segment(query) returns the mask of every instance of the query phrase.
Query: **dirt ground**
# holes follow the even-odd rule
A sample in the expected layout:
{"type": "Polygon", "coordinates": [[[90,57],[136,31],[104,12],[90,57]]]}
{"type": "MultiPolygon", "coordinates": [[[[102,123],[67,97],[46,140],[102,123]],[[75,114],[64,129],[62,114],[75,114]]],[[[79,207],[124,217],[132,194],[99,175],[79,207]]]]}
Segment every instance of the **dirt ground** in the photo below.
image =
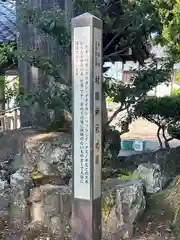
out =
{"type": "Polygon", "coordinates": [[[174,210],[169,202],[166,202],[166,198],[164,194],[160,193],[162,194],[155,196],[147,202],[147,208],[143,217],[140,221],[136,226],[135,235],[133,239],[134,240],[166,240],[164,239],[171,240],[178,240],[177,236],[176,236],[171,227],[171,223],[173,222],[174,216],[174,210]]]}
{"type": "MultiPolygon", "coordinates": [[[[151,147],[156,149],[159,148],[159,143],[157,137],[157,126],[154,124],[149,122],[149,121],[141,119],[136,120],[138,121],[133,122],[130,126],[130,130],[129,132],[122,135],[122,139],[137,139],[148,140],[149,143],[151,143],[150,149],[151,147]]],[[[170,142],[170,146],[173,147],[180,145],[180,141],[175,139],[170,142]]]]}
{"type": "Polygon", "coordinates": [[[141,219],[136,225],[135,236],[132,240],[166,240],[164,239],[171,240],[180,240],[180,176],[177,176],[175,180],[173,186],[172,184],[165,190],[159,193],[148,199],[147,203],[147,207],[143,217],[141,219]]]}

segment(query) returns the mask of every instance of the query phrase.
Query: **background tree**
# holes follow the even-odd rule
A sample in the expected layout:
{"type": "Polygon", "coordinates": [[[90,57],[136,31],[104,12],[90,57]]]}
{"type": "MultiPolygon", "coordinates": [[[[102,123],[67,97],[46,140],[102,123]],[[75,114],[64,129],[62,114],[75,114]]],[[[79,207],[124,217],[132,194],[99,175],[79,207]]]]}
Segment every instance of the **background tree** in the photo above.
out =
{"type": "MultiPolygon", "coordinates": [[[[166,130],[170,136],[169,140],[173,138],[179,139],[179,90],[175,88],[172,92],[172,96],[168,97],[151,99],[141,101],[136,107],[136,114],[145,118],[150,121],[155,123],[158,127],[158,131],[157,134],[162,147],[162,143],[160,139],[160,130],[162,130],[162,134],[165,140],[165,145],[168,146],[168,140],[165,135],[166,130]]],[[[180,1],[162,0],[154,0],[151,2],[154,7],[154,10],[158,16],[157,19],[159,19],[159,29],[157,29],[155,37],[153,39],[156,44],[160,42],[160,45],[165,47],[166,55],[171,59],[172,65],[175,63],[179,63],[180,59],[180,35],[179,31],[180,13],[180,1]]],[[[179,82],[179,70],[173,72],[176,76],[176,81],[179,82]]]]}
{"type": "MultiPolygon", "coordinates": [[[[51,1],[51,3],[46,2],[49,7],[42,7],[42,0],[37,6],[37,1],[21,1],[17,0],[17,7],[21,6],[18,11],[18,24],[25,29],[30,27],[36,37],[32,41],[32,37],[28,37],[24,34],[25,39],[31,39],[30,44],[26,43],[23,47],[18,43],[18,50],[16,55],[21,63],[25,62],[31,67],[35,67],[37,73],[41,72],[43,77],[39,78],[35,77],[35,81],[31,82],[24,77],[23,81],[28,83],[26,88],[20,87],[20,91],[17,93],[19,102],[28,110],[32,107],[40,113],[36,119],[41,126],[42,121],[40,116],[42,112],[36,106],[40,106],[42,110],[47,112],[49,117],[48,120],[47,130],[57,130],[63,127],[70,130],[71,120],[71,79],[65,73],[65,66],[62,56],[56,59],[47,51],[52,41],[56,47],[57,52],[60,51],[70,59],[71,51],[71,40],[70,27],[63,7],[55,4],[56,0],[51,1]],[[45,44],[45,49],[38,47],[45,44]],[[35,82],[39,83],[34,88],[35,82]],[[31,4],[36,2],[36,6],[31,4]],[[33,41],[37,44],[32,45],[33,41]],[[64,20],[66,16],[67,22],[64,20]]],[[[125,62],[130,60],[137,61],[143,66],[144,60],[150,57],[150,46],[149,41],[153,32],[162,32],[162,25],[159,14],[152,2],[148,0],[118,1],[120,0],[100,1],[75,0],[73,8],[69,8],[73,11],[74,16],[87,11],[95,15],[103,20],[103,63],[119,61],[125,62]]],[[[166,81],[168,78],[171,67],[167,66],[161,69],[156,69],[154,61],[153,65],[141,67],[137,72],[137,76],[133,78],[131,85],[113,83],[110,79],[106,78],[104,86],[104,91],[120,106],[109,120],[105,122],[105,129],[107,129],[113,118],[124,111],[127,111],[125,124],[119,124],[123,126],[123,132],[128,131],[128,124],[132,121],[133,107],[145,96],[147,92],[160,83],[166,81]]],[[[108,70],[104,67],[104,73],[108,70]]],[[[32,119],[27,116],[28,121],[32,119]]]]}
{"type": "MultiPolygon", "coordinates": [[[[149,57],[149,49],[147,41],[151,33],[156,31],[160,27],[158,16],[151,2],[143,0],[139,1],[134,0],[130,2],[112,1],[105,2],[103,1],[94,1],[78,0],[74,2],[74,10],[76,14],[79,14],[88,11],[100,18],[103,19],[103,62],[110,61],[112,62],[117,61],[136,60],[143,64],[145,58],[149,57]],[[128,56],[130,48],[132,52],[132,56],[128,56]]],[[[55,119],[61,119],[62,123],[62,118],[56,114],[58,112],[57,108],[71,112],[70,106],[71,104],[71,81],[64,76],[60,61],[58,66],[51,58],[44,55],[37,49],[22,49],[18,56],[31,65],[39,68],[47,75],[52,76],[45,90],[44,89],[46,100],[42,95],[42,91],[37,90],[36,92],[33,88],[34,93],[32,97],[31,105],[39,103],[46,109],[51,112],[55,119]],[[69,99],[69,104],[63,101],[69,99]]],[[[40,32],[55,40],[58,44],[59,48],[69,56],[71,52],[71,46],[70,29],[61,20],[64,13],[61,8],[52,9],[43,11],[37,7],[33,9],[27,6],[27,4],[22,2],[21,5],[25,4],[22,10],[21,17],[23,22],[30,24],[40,32]]],[[[104,72],[107,70],[105,67],[104,72]]]]}
{"type": "MultiPolygon", "coordinates": [[[[125,61],[132,60],[138,61],[142,66],[146,58],[150,57],[149,50],[150,50],[148,42],[152,33],[162,32],[163,26],[159,13],[154,2],[145,0],[137,0],[121,2],[122,1],[96,1],[76,0],[73,7],[75,14],[79,14],[88,11],[95,15],[103,20],[103,62],[125,61]],[[129,49],[131,49],[131,57],[129,54],[129,49]]],[[[38,104],[48,111],[53,118],[54,128],[62,127],[63,117],[64,112],[71,113],[71,79],[67,79],[63,71],[60,58],[58,64],[51,58],[38,49],[32,49],[27,47],[24,49],[19,47],[17,55],[19,60],[21,59],[38,68],[46,75],[51,76],[45,90],[39,92],[39,89],[27,92],[25,89],[20,88],[20,102],[31,105],[38,104]],[[61,113],[58,116],[59,108],[61,113]]],[[[106,94],[110,96],[114,102],[119,103],[119,107],[110,119],[106,123],[107,127],[116,115],[125,110],[128,112],[127,117],[128,122],[131,122],[132,109],[146,94],[150,90],[161,82],[167,81],[171,67],[166,65],[163,69],[156,69],[155,64],[142,67],[137,72],[137,76],[132,79],[132,84],[128,85],[121,83],[113,83],[110,79],[106,78],[105,87],[106,94]]],[[[71,50],[71,44],[70,29],[62,20],[64,13],[61,7],[43,10],[37,6],[33,9],[25,2],[21,2],[22,9],[21,16],[21,22],[32,26],[46,37],[53,40],[57,43],[57,48],[62,50],[65,54],[70,56],[71,50]]],[[[104,68],[105,73],[108,68],[104,68]]]]}
{"type": "Polygon", "coordinates": [[[180,34],[179,30],[180,16],[180,2],[178,1],[172,0],[174,1],[168,0],[153,0],[152,3],[154,6],[159,17],[161,25],[162,26],[159,32],[157,32],[156,41],[157,42],[166,47],[167,50],[174,62],[179,62],[180,58],[180,34]]]}
{"type": "Polygon", "coordinates": [[[158,97],[150,99],[146,99],[142,100],[136,105],[135,109],[135,113],[136,117],[142,117],[153,123],[157,125],[158,129],[157,131],[157,135],[160,145],[162,149],[163,145],[161,138],[161,134],[164,140],[165,147],[169,147],[169,141],[173,139],[174,138],[178,138],[178,131],[179,127],[177,123],[180,119],[180,100],[179,96],[173,95],[175,96],[169,96],[158,98],[158,97]],[[168,132],[171,136],[166,136],[168,132]]]}
{"type": "Polygon", "coordinates": [[[114,118],[115,117],[119,114],[126,110],[126,117],[127,122],[126,127],[132,121],[134,113],[134,109],[137,104],[146,96],[148,92],[158,85],[164,82],[168,82],[170,80],[172,68],[171,62],[164,62],[164,64],[160,67],[162,68],[157,69],[157,64],[155,60],[154,59],[151,63],[142,67],[137,71],[136,70],[136,75],[131,78],[130,81],[131,84],[129,84],[121,82],[112,82],[111,78],[106,80],[106,91],[107,95],[111,98],[111,100],[117,103],[119,103],[119,107],[112,115],[106,124],[110,124],[114,118]]]}

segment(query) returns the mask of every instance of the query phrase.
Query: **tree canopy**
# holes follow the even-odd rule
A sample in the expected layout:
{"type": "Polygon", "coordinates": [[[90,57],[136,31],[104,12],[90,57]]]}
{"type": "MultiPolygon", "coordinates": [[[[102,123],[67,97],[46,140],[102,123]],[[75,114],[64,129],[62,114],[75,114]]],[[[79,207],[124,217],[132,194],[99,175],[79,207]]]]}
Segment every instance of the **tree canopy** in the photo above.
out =
{"type": "Polygon", "coordinates": [[[137,117],[141,117],[157,125],[158,126],[157,135],[158,139],[162,148],[162,142],[160,136],[161,131],[162,131],[162,135],[164,139],[166,147],[170,147],[169,146],[168,142],[174,138],[179,138],[179,124],[176,124],[179,122],[180,118],[180,99],[178,95],[174,95],[172,96],[158,97],[150,99],[146,99],[139,101],[139,102],[135,107],[135,116],[137,117]],[[171,137],[169,138],[166,137],[166,131],[168,131],[168,132],[171,137]]]}
{"type": "Polygon", "coordinates": [[[153,0],[152,3],[153,4],[160,19],[160,20],[162,27],[160,34],[157,35],[156,40],[167,48],[167,50],[175,62],[179,62],[180,58],[180,34],[179,30],[180,18],[180,1],[178,0],[153,0]]]}
{"type": "Polygon", "coordinates": [[[163,65],[160,69],[157,69],[156,64],[154,61],[149,65],[145,66],[138,71],[136,71],[136,75],[135,76],[131,78],[131,84],[129,84],[121,82],[113,82],[107,78],[106,83],[106,88],[105,90],[107,94],[112,100],[113,101],[120,104],[119,108],[114,113],[108,122],[110,123],[117,114],[124,110],[128,110],[130,107],[134,107],[141,100],[146,96],[148,92],[158,85],[164,82],[168,82],[170,78],[171,70],[171,65],[167,64],[163,65]]]}
{"type": "MultiPolygon", "coordinates": [[[[103,47],[104,53],[103,58],[104,62],[109,61],[122,61],[131,60],[138,61],[142,64],[149,55],[149,47],[148,42],[150,34],[157,31],[160,28],[158,15],[150,1],[144,0],[139,1],[135,0],[131,1],[120,1],[118,0],[102,1],[97,0],[92,2],[85,0],[76,0],[74,3],[74,8],[75,15],[88,11],[103,20],[103,47]],[[132,49],[132,54],[129,54],[129,49],[132,49]]],[[[61,47],[70,54],[70,50],[69,48],[71,44],[70,34],[70,30],[65,27],[62,18],[64,13],[61,9],[57,9],[42,12],[40,9],[30,9],[26,6],[23,10],[23,20],[34,24],[39,29],[57,40],[61,47]]]]}
{"type": "MultiPolygon", "coordinates": [[[[88,11],[103,20],[103,62],[108,62],[132,60],[139,61],[142,65],[145,59],[150,57],[149,41],[152,33],[159,31],[162,27],[158,13],[150,0],[118,1],[120,0],[101,1],[97,0],[92,2],[85,0],[77,0],[74,2],[75,10],[74,8],[75,15],[88,11]],[[131,57],[128,53],[130,48],[132,51],[131,57]]],[[[145,95],[150,90],[159,83],[167,80],[170,72],[170,68],[156,69],[154,60],[153,59],[154,65],[141,68],[137,73],[138,76],[134,79],[132,85],[126,85],[122,83],[113,85],[111,81],[106,80],[106,92],[109,96],[113,96],[114,101],[120,103],[119,109],[114,113],[114,117],[121,111],[129,108],[145,95]]],[[[40,9],[30,9],[26,4],[22,11],[22,21],[28,22],[40,31],[53,38],[58,42],[60,48],[69,55],[71,54],[71,42],[70,29],[66,26],[62,20],[64,16],[64,12],[59,8],[43,11],[40,9]]],[[[47,107],[52,109],[54,105],[58,106],[58,102],[61,106],[64,101],[63,95],[59,89],[59,84],[67,84],[67,79],[63,79],[61,72],[61,68],[57,66],[51,57],[42,56],[38,49],[22,49],[24,52],[18,53],[24,60],[44,71],[48,75],[53,76],[57,84],[56,85],[54,95],[52,94],[50,88],[48,91],[50,95],[47,107]]],[[[39,91],[35,96],[34,102],[38,102],[39,91]]],[[[63,106],[70,106],[66,102],[63,106]]],[[[71,87],[68,90],[71,96],[71,87]]],[[[71,102],[71,98],[64,98],[67,99],[71,102]]],[[[108,125],[111,121],[112,117],[108,123],[108,125]]]]}
{"type": "Polygon", "coordinates": [[[7,42],[9,43],[0,44],[0,73],[2,73],[3,74],[5,70],[6,70],[12,66],[17,64],[17,58],[15,53],[16,51],[16,43],[14,42],[7,42]]]}
{"type": "MultiPolygon", "coordinates": [[[[117,0],[101,1],[75,0],[74,7],[75,16],[88,11],[103,20],[103,62],[125,61],[132,60],[137,61],[142,65],[146,58],[150,57],[150,46],[149,42],[152,33],[163,32],[163,26],[159,12],[157,10],[157,6],[153,1],[147,0],[143,0],[121,1],[117,0]],[[133,51],[129,56],[129,49],[133,51]]],[[[168,80],[171,66],[167,65],[160,69],[156,68],[155,60],[153,60],[153,65],[142,67],[137,71],[137,75],[133,80],[131,85],[120,83],[114,83],[110,80],[106,78],[105,91],[116,102],[120,104],[119,108],[108,122],[108,124],[111,122],[112,118],[125,109],[129,109],[146,95],[147,92],[160,83],[168,80]]],[[[10,51],[11,58],[2,58],[4,63],[11,62],[16,60],[15,56],[23,59],[32,65],[41,69],[45,74],[53,77],[56,83],[53,87],[53,95],[51,89],[46,90],[49,97],[45,104],[47,108],[53,109],[62,106],[67,108],[71,112],[71,87],[60,92],[60,84],[71,85],[71,83],[64,79],[61,73],[61,69],[54,61],[51,57],[42,55],[37,49],[18,49],[18,52],[14,51],[10,51]]],[[[30,8],[22,1],[23,6],[21,14],[21,21],[32,24],[39,31],[51,38],[56,40],[59,48],[69,55],[71,54],[71,41],[70,28],[65,25],[63,19],[65,13],[59,8],[54,8],[43,11],[42,9],[34,8],[30,8]]],[[[38,92],[31,97],[30,105],[40,101],[45,102],[38,92]]],[[[0,54],[7,56],[7,48],[3,48],[0,54]]],[[[108,69],[104,68],[104,72],[108,69]]]]}

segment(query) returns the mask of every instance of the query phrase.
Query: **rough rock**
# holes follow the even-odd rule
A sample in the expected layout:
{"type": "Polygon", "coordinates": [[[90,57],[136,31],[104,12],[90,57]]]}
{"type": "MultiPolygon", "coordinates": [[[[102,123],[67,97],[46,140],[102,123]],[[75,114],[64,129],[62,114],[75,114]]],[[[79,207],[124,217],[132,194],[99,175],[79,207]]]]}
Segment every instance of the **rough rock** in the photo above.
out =
{"type": "Polygon", "coordinates": [[[48,174],[58,172],[58,174],[63,172],[62,169],[63,167],[65,175],[71,173],[72,163],[72,138],[71,134],[65,132],[61,132],[45,133],[43,129],[32,127],[27,127],[14,130],[8,130],[0,133],[0,161],[3,165],[3,167],[0,166],[0,170],[4,168],[4,164],[6,169],[8,166],[8,171],[10,170],[11,174],[15,172],[19,169],[24,167],[28,162],[30,158],[31,161],[29,167],[36,158],[38,159],[38,167],[41,166],[39,170],[43,169],[42,173],[48,172],[48,174]],[[50,168],[47,163],[47,159],[51,159],[50,168]],[[41,159],[40,160],[38,154],[40,154],[41,159]],[[56,164],[58,160],[59,164],[56,164]]]}
{"type": "Polygon", "coordinates": [[[30,177],[28,174],[28,172],[23,169],[19,169],[16,173],[12,174],[10,179],[11,185],[11,197],[10,212],[11,226],[14,228],[21,229],[26,225],[29,220],[29,216],[27,203],[26,198],[27,198],[29,194],[30,188],[32,188],[32,182],[30,177]]]}
{"type": "Polygon", "coordinates": [[[0,230],[4,229],[6,226],[7,225],[9,212],[8,213],[10,201],[10,187],[8,183],[7,182],[0,179],[0,230]]]}
{"type": "MultiPolygon", "coordinates": [[[[144,193],[144,187],[142,181],[122,181],[118,179],[109,179],[103,182],[102,214],[103,232],[103,239],[111,239],[115,240],[132,238],[134,226],[133,224],[144,211],[146,204],[144,193]]],[[[31,222],[27,229],[31,229],[26,232],[30,239],[32,238],[32,234],[40,235],[43,230],[43,237],[53,235],[53,239],[65,239],[71,229],[71,210],[72,205],[71,198],[71,186],[57,186],[48,184],[31,190],[29,200],[31,204],[31,222]]]]}
{"type": "Polygon", "coordinates": [[[115,240],[124,239],[129,239],[133,236],[134,224],[135,222],[141,215],[144,212],[146,204],[146,200],[144,194],[144,186],[142,182],[137,180],[138,181],[122,181],[118,179],[107,179],[103,184],[103,193],[102,206],[103,228],[103,237],[106,239],[111,239],[115,240]]]}
{"type": "Polygon", "coordinates": [[[159,164],[151,163],[142,163],[144,164],[140,164],[136,170],[135,169],[134,174],[144,182],[146,188],[146,192],[150,194],[152,194],[156,193],[164,188],[169,179],[169,178],[162,170],[159,164]]]}
{"type": "Polygon", "coordinates": [[[25,127],[27,128],[22,128],[13,130],[9,130],[1,132],[0,133],[0,163],[7,161],[7,162],[11,163],[16,155],[16,154],[20,154],[22,151],[24,146],[24,142],[31,136],[33,136],[41,133],[42,131],[43,130],[32,128],[34,127],[25,127]]]}
{"type": "Polygon", "coordinates": [[[72,135],[68,133],[60,132],[56,132],[54,133],[46,133],[37,135],[28,139],[25,143],[25,145],[22,158],[23,158],[27,165],[27,167],[33,178],[41,178],[45,176],[58,176],[63,179],[64,178],[69,178],[72,173],[72,135]]]}
{"type": "Polygon", "coordinates": [[[180,156],[180,146],[178,146],[178,147],[170,149],[160,149],[156,151],[151,151],[139,153],[125,157],[124,158],[123,166],[129,170],[129,171],[136,170],[139,165],[141,164],[148,163],[152,163],[159,164],[162,172],[166,175],[172,178],[174,178],[180,171],[180,160],[179,162],[180,156]]]}
{"type": "Polygon", "coordinates": [[[32,235],[37,234],[37,235],[41,233],[43,228],[43,234],[51,236],[53,235],[53,239],[64,239],[65,234],[66,234],[65,230],[70,221],[71,211],[71,192],[69,186],[57,186],[49,184],[32,189],[30,194],[29,201],[31,203],[30,207],[31,211],[31,222],[28,226],[26,231],[26,235],[31,235],[32,240],[32,235]],[[29,228],[32,231],[28,231],[29,228]]]}

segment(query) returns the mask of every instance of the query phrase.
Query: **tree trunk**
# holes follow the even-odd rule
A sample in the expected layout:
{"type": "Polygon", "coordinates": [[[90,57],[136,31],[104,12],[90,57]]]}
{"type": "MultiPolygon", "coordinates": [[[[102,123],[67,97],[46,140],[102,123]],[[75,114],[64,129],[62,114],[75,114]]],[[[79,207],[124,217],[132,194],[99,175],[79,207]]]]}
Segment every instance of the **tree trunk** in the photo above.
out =
{"type": "Polygon", "coordinates": [[[162,134],[164,139],[164,143],[166,148],[170,148],[169,142],[167,138],[166,139],[165,130],[166,130],[164,126],[162,129],[162,134]]]}
{"type": "MultiPolygon", "coordinates": [[[[70,57],[61,50],[58,43],[53,39],[49,36],[46,36],[38,30],[32,25],[24,22],[22,24],[21,14],[23,11],[24,6],[27,6],[31,9],[35,9],[37,8],[43,11],[46,10],[57,10],[57,6],[66,11],[64,22],[64,24],[70,25],[69,23],[71,18],[72,10],[72,0],[27,0],[27,5],[20,0],[17,0],[16,4],[17,20],[18,42],[18,49],[21,50],[34,50],[38,49],[38,51],[43,53],[45,57],[49,57],[54,60],[55,64],[62,64],[62,74],[65,79],[71,81],[71,70],[70,57]]],[[[41,71],[41,70],[31,66],[25,61],[19,60],[20,82],[20,87],[26,91],[33,91],[38,87],[46,99],[46,88],[49,87],[48,82],[50,81],[49,76],[45,76],[41,71]]],[[[22,103],[20,107],[21,117],[21,125],[22,127],[34,125],[39,125],[44,127],[49,121],[49,116],[43,107],[38,104],[31,106],[25,107],[22,103]]]]}
{"type": "Polygon", "coordinates": [[[160,148],[163,148],[163,145],[161,140],[160,135],[161,126],[159,126],[157,132],[157,136],[160,146],[160,148]]]}
{"type": "MultiPolygon", "coordinates": [[[[18,49],[21,50],[33,49],[33,50],[37,48],[44,53],[45,56],[50,56],[56,64],[62,63],[63,67],[61,68],[63,77],[67,80],[71,81],[71,56],[66,54],[60,48],[56,41],[54,41],[51,37],[45,36],[38,31],[35,27],[31,25],[26,23],[22,23],[21,17],[21,13],[23,10],[24,5],[21,0],[17,0],[17,28],[19,37],[18,38],[18,49]]],[[[26,62],[19,59],[20,85],[20,87],[26,91],[33,91],[38,86],[44,94],[47,87],[48,87],[49,77],[44,75],[40,70],[36,68],[31,66],[26,62]]],[[[31,106],[24,106],[22,103],[20,108],[21,114],[21,126],[24,127],[34,125],[46,126],[47,123],[49,123],[48,113],[43,110],[43,106],[41,109],[38,104],[31,106]]],[[[71,27],[71,19],[75,14],[73,10],[72,0],[27,0],[27,4],[31,9],[36,8],[43,10],[49,10],[54,8],[54,6],[58,6],[66,12],[65,19],[62,19],[67,26],[71,27]]],[[[107,110],[106,106],[105,93],[103,99],[103,125],[107,120],[107,110]]]]}

